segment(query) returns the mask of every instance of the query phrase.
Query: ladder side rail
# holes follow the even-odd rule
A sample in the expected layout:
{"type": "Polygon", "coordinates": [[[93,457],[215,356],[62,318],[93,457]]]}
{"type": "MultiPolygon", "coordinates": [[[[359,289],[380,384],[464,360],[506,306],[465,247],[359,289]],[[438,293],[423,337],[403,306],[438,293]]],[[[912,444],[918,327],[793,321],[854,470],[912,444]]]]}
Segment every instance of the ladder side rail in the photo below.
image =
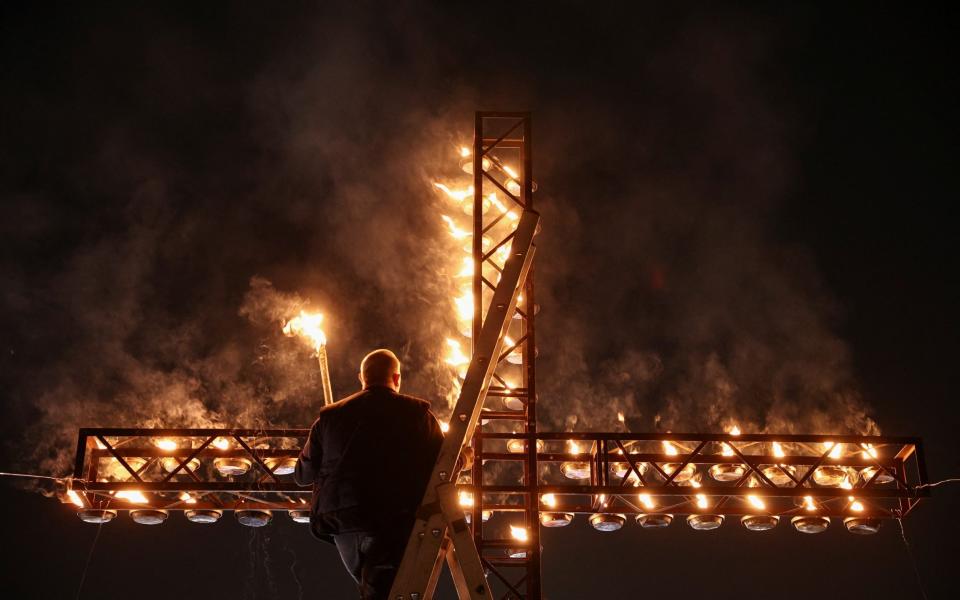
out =
{"type": "MultiPolygon", "coordinates": [[[[517,297],[524,284],[535,254],[534,238],[539,222],[539,214],[527,209],[521,216],[511,247],[511,256],[506,262],[500,282],[495,291],[471,361],[443,443],[428,484],[396,578],[390,595],[391,599],[424,600],[428,579],[440,551],[447,524],[438,501],[437,487],[455,480],[455,470],[464,446],[470,439],[477,424],[485,396],[502,347],[503,338],[515,310],[517,297]]],[[[473,553],[477,552],[476,547],[471,544],[473,553]]]]}

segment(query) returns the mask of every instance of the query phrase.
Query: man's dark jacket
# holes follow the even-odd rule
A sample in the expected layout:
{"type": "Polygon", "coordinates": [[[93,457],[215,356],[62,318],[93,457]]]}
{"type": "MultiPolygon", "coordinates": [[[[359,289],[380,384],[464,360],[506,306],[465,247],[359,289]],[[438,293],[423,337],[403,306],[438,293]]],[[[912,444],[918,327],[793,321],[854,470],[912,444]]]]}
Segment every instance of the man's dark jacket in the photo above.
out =
{"type": "Polygon", "coordinates": [[[330,541],[334,533],[373,532],[396,527],[401,523],[412,525],[412,518],[420,502],[443,440],[439,424],[426,401],[397,393],[388,387],[372,386],[347,398],[321,409],[298,460],[294,477],[299,485],[313,485],[311,527],[317,537],[330,541]]]}

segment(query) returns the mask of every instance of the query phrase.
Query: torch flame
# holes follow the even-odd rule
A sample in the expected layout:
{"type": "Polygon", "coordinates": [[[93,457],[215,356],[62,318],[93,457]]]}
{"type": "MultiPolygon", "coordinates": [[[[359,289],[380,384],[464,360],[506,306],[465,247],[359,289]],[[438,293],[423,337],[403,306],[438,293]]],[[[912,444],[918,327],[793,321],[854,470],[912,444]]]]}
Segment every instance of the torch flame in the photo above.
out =
{"type": "Polygon", "coordinates": [[[753,495],[748,495],[747,499],[751,505],[760,510],[765,510],[766,506],[762,499],[757,496],[753,495]]]}
{"type": "Polygon", "coordinates": [[[583,451],[580,445],[576,441],[572,440],[568,440],[567,443],[569,453],[574,455],[581,454],[583,451]]]}
{"type": "Polygon", "coordinates": [[[740,436],[741,432],[740,428],[736,425],[733,425],[728,431],[729,435],[736,436],[740,436]]]}
{"type": "Polygon", "coordinates": [[[311,313],[301,310],[299,315],[289,320],[283,325],[282,332],[288,336],[299,336],[304,338],[310,342],[315,351],[319,352],[320,348],[326,345],[327,341],[325,334],[320,327],[324,318],[321,313],[311,313]]]}
{"type": "Polygon", "coordinates": [[[784,457],[785,454],[779,442],[773,441],[772,446],[773,452],[776,457],[784,457]]]}
{"type": "Polygon", "coordinates": [[[815,504],[812,496],[803,496],[803,504],[806,510],[812,512],[818,510],[815,504]]]}
{"type": "Polygon", "coordinates": [[[529,537],[528,532],[526,528],[510,525],[510,529],[511,535],[516,540],[524,542],[528,541],[529,537]]]}
{"type": "Polygon", "coordinates": [[[220,450],[225,450],[229,448],[230,443],[226,438],[218,437],[211,443],[214,447],[220,450]]]}
{"type": "Polygon", "coordinates": [[[863,512],[864,508],[864,505],[853,497],[849,497],[851,502],[850,507],[851,510],[857,512],[863,512]]]}
{"type": "MultiPolygon", "coordinates": [[[[474,300],[472,290],[466,289],[462,295],[454,299],[457,316],[460,321],[472,321],[474,314],[474,300]]],[[[471,269],[472,267],[472,259],[471,261],[471,269]]]]}
{"type": "Polygon", "coordinates": [[[461,146],[459,150],[460,154],[461,157],[465,158],[471,156],[472,152],[470,148],[466,146],[461,146]]]}
{"type": "Polygon", "coordinates": [[[446,433],[449,432],[449,427],[450,429],[449,423],[446,421],[439,421],[439,426],[441,430],[442,433],[446,433]]]}
{"type": "Polygon", "coordinates": [[[703,509],[707,509],[709,506],[707,498],[704,494],[696,494],[696,499],[698,508],[703,509]]]}
{"type": "Polygon", "coordinates": [[[459,505],[462,507],[469,508],[474,506],[474,498],[472,493],[468,491],[462,490],[459,493],[459,505]]]}
{"type": "Polygon", "coordinates": [[[550,508],[555,508],[557,505],[557,501],[555,495],[551,493],[541,495],[541,502],[546,506],[550,508]]]}

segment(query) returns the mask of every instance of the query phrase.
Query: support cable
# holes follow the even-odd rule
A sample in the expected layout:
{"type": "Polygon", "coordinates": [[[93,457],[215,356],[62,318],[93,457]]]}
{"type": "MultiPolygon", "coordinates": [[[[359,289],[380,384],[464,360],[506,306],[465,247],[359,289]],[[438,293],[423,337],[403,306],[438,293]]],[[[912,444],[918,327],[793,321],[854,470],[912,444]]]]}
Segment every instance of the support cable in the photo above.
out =
{"type": "Polygon", "coordinates": [[[928,600],[918,568],[916,561],[905,533],[905,529],[902,521],[902,517],[897,517],[896,520],[899,526],[903,542],[914,573],[917,585],[921,596],[924,600],[928,600]]]}

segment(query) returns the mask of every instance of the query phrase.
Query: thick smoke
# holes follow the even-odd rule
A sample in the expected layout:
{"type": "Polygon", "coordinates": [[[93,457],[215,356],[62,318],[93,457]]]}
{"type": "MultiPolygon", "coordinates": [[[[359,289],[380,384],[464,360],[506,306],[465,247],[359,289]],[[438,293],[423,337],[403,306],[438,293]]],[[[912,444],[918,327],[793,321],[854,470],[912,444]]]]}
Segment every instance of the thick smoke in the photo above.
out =
{"type": "MultiPolygon", "coordinates": [[[[455,166],[455,147],[469,139],[473,108],[534,109],[537,204],[544,217],[537,268],[542,428],[615,429],[620,411],[632,429],[719,430],[737,421],[746,431],[875,432],[857,392],[846,347],[834,332],[840,316],[806,252],[779,235],[782,204],[797,193],[798,118],[763,82],[776,42],[754,37],[735,24],[672,24],[677,34],[636,47],[637,69],[624,80],[596,79],[591,87],[536,72],[539,48],[496,80],[493,65],[510,63],[517,50],[485,46],[483,65],[462,58],[474,50],[454,33],[441,34],[427,13],[391,28],[349,11],[335,19],[293,16],[238,57],[226,57],[200,42],[203,36],[176,22],[132,47],[134,58],[156,68],[125,71],[81,40],[76,59],[89,75],[83,96],[66,113],[56,139],[38,126],[51,110],[42,91],[22,91],[10,101],[31,106],[9,144],[26,144],[31,156],[50,152],[50,177],[35,177],[35,165],[5,149],[3,235],[18,258],[3,258],[4,370],[12,417],[6,439],[25,440],[36,453],[11,457],[23,468],[65,473],[79,426],[308,425],[320,401],[319,376],[308,347],[279,333],[281,321],[303,307],[327,313],[334,388],[339,396],[355,391],[357,363],[372,347],[392,347],[406,364],[406,390],[430,398],[442,412],[449,383],[438,352],[453,325],[449,281],[439,275],[448,250],[430,182],[455,166]],[[120,110],[104,101],[111,66],[122,71],[128,95],[120,110]]],[[[589,76],[598,65],[571,65],[589,76]]]]}

